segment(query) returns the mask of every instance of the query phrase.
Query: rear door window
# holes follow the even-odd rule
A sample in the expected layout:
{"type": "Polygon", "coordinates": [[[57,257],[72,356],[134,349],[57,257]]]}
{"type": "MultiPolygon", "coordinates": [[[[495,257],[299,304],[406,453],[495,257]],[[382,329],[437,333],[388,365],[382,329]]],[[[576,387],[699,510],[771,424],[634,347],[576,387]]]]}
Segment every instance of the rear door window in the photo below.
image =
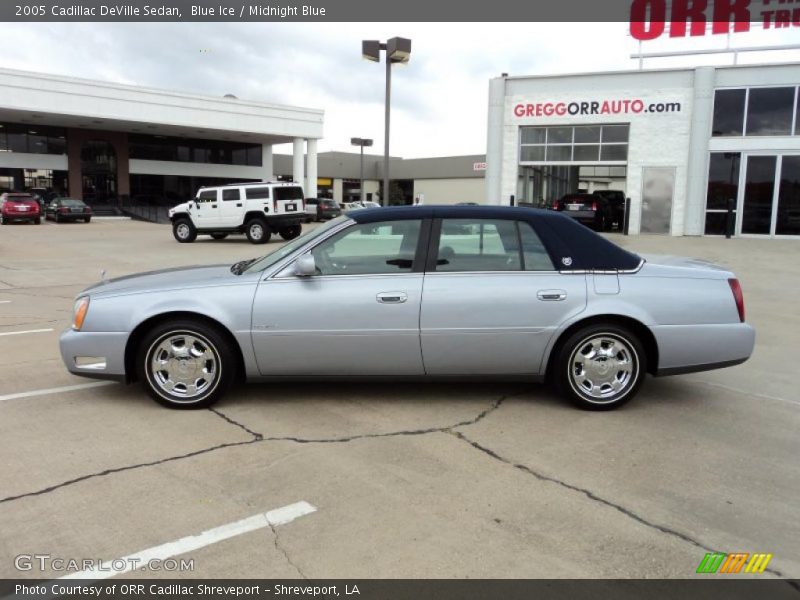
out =
{"type": "Polygon", "coordinates": [[[239,188],[234,188],[230,189],[224,189],[222,192],[223,201],[237,201],[241,199],[241,193],[239,188]]]}

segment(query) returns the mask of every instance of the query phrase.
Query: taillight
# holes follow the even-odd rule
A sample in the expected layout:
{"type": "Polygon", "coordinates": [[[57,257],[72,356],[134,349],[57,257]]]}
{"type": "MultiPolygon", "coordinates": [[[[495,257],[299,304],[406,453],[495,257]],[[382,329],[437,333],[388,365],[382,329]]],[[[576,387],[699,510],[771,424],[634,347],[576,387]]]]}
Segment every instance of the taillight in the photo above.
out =
{"type": "Polygon", "coordinates": [[[84,207],[83,211],[87,213],[92,211],[91,207],[87,206],[85,207],[84,207]]]}
{"type": "Polygon", "coordinates": [[[560,210],[560,201],[558,200],[554,200],[552,207],[553,209],[557,211],[560,210]]]}
{"type": "Polygon", "coordinates": [[[727,280],[733,294],[739,316],[741,322],[745,322],[745,310],[742,290],[738,279],[732,278],[727,280]]]}
{"type": "Polygon", "coordinates": [[[69,212],[69,208],[65,207],[62,207],[58,209],[59,214],[60,213],[67,213],[69,212]]]}
{"type": "Polygon", "coordinates": [[[598,209],[597,203],[598,202],[594,201],[592,203],[592,210],[596,212],[598,209]]]}

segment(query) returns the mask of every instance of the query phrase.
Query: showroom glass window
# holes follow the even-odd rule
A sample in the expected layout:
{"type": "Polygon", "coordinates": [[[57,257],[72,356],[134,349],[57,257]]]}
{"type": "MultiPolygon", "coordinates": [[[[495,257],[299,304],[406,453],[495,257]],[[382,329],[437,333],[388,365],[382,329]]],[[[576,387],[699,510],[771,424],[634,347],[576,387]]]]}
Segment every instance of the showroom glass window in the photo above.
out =
{"type": "Polygon", "coordinates": [[[7,152],[41,154],[66,154],[66,137],[64,129],[55,127],[6,123],[0,123],[0,152],[7,152]]]}
{"type": "Polygon", "coordinates": [[[258,144],[219,140],[184,138],[156,135],[130,134],[129,139],[130,158],[135,159],[200,163],[207,164],[222,164],[248,166],[262,166],[262,146],[258,144]]]}
{"type": "Polygon", "coordinates": [[[628,152],[629,124],[609,124],[607,125],[527,127],[520,128],[520,163],[537,162],[576,162],[581,163],[604,162],[626,162],[628,152]]]}
{"type": "Polygon", "coordinates": [[[747,91],[744,89],[728,89],[724,90],[716,90],[714,100],[714,109],[712,131],[712,136],[742,136],[744,129],[744,122],[745,106],[747,91]]]}
{"type": "Polygon", "coordinates": [[[489,219],[443,219],[441,227],[441,231],[435,268],[437,272],[485,272],[508,271],[554,271],[553,265],[539,237],[528,223],[509,220],[489,219]]]}
{"type": "Polygon", "coordinates": [[[411,273],[421,228],[421,220],[400,220],[402,221],[368,223],[355,225],[322,242],[311,251],[320,275],[358,275],[411,273]]]}
{"type": "Polygon", "coordinates": [[[791,130],[794,111],[795,93],[795,87],[782,87],[780,88],[750,88],[749,93],[747,112],[746,135],[755,136],[791,135],[791,130]]]}
{"type": "Polygon", "coordinates": [[[741,153],[724,152],[710,154],[709,167],[706,210],[705,235],[725,235],[728,201],[732,199],[735,212],[736,201],[738,194],[738,187],[741,158],[741,153]]]}

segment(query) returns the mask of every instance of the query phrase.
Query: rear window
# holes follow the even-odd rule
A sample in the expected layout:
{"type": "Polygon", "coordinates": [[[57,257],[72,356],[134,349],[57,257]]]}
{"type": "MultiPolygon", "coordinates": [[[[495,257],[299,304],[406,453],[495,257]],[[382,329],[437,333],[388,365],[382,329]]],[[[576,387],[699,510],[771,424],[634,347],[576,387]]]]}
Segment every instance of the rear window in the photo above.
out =
{"type": "Polygon", "coordinates": [[[24,194],[9,194],[7,198],[9,201],[16,202],[25,202],[34,201],[34,198],[32,196],[24,194]]]}
{"type": "Polygon", "coordinates": [[[83,206],[84,203],[80,200],[68,198],[64,198],[60,200],[61,205],[71,207],[78,207],[83,206]]]}
{"type": "Polygon", "coordinates": [[[269,188],[264,186],[265,187],[251,187],[245,188],[245,194],[247,199],[269,199],[270,195],[269,192],[269,188]]]}
{"type": "Polygon", "coordinates": [[[303,192],[301,187],[278,187],[274,189],[275,200],[281,201],[282,200],[303,200],[303,192]]]}
{"type": "Polygon", "coordinates": [[[329,207],[334,207],[338,206],[336,202],[332,200],[321,200],[319,203],[324,206],[329,207]]]}

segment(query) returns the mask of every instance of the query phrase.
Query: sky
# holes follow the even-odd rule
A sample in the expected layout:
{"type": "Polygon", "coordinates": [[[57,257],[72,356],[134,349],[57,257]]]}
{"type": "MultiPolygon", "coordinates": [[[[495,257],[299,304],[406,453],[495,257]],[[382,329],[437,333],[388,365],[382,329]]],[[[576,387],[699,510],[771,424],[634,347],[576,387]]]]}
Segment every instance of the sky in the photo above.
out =
{"type": "MultiPolygon", "coordinates": [[[[384,123],[384,66],[361,59],[361,40],[406,37],[413,41],[410,63],[392,68],[391,155],[408,158],[478,154],[486,152],[488,80],[501,74],[525,75],[638,69],[638,62],[629,56],[639,48],[629,34],[627,23],[124,23],[31,23],[4,25],[0,67],[50,73],[218,96],[232,94],[243,99],[324,109],[325,137],[319,144],[319,150],[356,151],[349,143],[351,137],[374,138],[373,154],[382,154],[384,123]]],[[[800,43],[800,32],[796,31],[755,31],[732,36],[732,46],[800,43]]],[[[708,36],[701,40],[668,39],[645,43],[642,50],[649,52],[725,46],[725,36],[708,36]]],[[[732,64],[731,55],[713,55],[695,58],[647,59],[645,69],[698,64],[732,64]]],[[[739,63],[800,61],[800,51],[741,54],[739,63]]],[[[289,146],[278,146],[275,151],[291,153],[289,146]]]]}

